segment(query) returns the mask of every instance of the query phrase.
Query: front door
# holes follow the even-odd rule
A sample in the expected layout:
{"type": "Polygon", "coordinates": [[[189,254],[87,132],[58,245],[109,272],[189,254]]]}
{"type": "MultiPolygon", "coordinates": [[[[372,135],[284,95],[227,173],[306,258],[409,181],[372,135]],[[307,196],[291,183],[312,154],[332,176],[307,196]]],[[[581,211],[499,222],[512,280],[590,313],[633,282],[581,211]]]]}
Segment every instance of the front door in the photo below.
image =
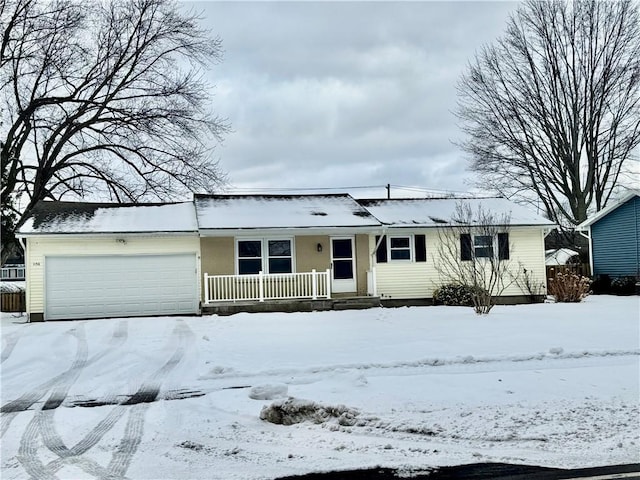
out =
{"type": "Polygon", "coordinates": [[[356,292],[355,264],[354,247],[354,237],[331,237],[332,282],[332,292],[340,293],[343,292],[356,292]]]}

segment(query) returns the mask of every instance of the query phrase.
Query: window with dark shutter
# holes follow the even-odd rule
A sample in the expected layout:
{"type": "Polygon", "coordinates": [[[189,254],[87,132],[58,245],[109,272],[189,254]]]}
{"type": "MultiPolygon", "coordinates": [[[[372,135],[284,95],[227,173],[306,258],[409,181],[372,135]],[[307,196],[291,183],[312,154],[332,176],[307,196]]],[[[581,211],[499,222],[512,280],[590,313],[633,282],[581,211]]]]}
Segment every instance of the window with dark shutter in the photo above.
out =
{"type": "Polygon", "coordinates": [[[498,233],[498,253],[499,259],[504,260],[509,260],[509,234],[505,232],[506,233],[498,233]]]}
{"type": "Polygon", "coordinates": [[[387,253],[386,236],[382,236],[382,241],[380,241],[380,236],[375,237],[376,246],[378,246],[376,252],[376,263],[387,263],[387,253]]]}
{"type": "Polygon", "coordinates": [[[460,234],[460,241],[461,261],[468,261],[472,260],[472,242],[470,234],[460,234]]]}
{"type": "Polygon", "coordinates": [[[416,262],[426,262],[426,240],[425,235],[414,235],[415,259],[416,262]]]}

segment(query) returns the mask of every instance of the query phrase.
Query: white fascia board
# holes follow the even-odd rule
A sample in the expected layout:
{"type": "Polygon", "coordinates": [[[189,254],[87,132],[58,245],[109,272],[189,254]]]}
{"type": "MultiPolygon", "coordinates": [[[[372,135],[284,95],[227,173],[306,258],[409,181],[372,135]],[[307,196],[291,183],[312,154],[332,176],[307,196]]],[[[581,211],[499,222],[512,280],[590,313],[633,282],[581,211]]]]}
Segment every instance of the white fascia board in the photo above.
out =
{"type": "Polygon", "coordinates": [[[602,210],[598,212],[574,228],[577,230],[587,231],[589,227],[605,216],[625,203],[635,196],[640,196],[640,190],[632,190],[622,197],[614,204],[610,205],[602,210]]]}

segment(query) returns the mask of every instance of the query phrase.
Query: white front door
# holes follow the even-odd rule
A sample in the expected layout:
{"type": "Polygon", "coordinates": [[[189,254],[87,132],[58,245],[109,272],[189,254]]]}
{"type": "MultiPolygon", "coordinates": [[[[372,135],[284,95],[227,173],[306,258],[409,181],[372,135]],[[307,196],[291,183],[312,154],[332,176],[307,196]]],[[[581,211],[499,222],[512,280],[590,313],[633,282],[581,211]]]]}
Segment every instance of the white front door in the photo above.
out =
{"type": "Polygon", "coordinates": [[[354,238],[352,237],[331,237],[331,244],[332,278],[332,292],[340,293],[343,292],[357,292],[355,274],[356,270],[354,250],[354,238]]]}

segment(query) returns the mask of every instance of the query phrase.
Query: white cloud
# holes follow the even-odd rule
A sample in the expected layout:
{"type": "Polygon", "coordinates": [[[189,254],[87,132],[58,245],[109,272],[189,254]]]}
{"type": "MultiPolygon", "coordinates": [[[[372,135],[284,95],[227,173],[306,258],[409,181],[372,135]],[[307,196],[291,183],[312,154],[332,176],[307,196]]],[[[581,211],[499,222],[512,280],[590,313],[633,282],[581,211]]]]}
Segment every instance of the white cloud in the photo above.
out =
{"type": "Polygon", "coordinates": [[[216,85],[216,112],[230,119],[233,130],[218,153],[233,185],[243,187],[260,185],[266,187],[331,187],[385,183],[420,185],[431,188],[462,190],[469,175],[460,150],[451,142],[460,136],[453,112],[456,100],[455,83],[477,48],[501,35],[509,12],[516,6],[512,3],[414,2],[213,2],[196,4],[205,14],[205,23],[222,37],[226,51],[225,61],[210,72],[211,81],[216,85]]]}

